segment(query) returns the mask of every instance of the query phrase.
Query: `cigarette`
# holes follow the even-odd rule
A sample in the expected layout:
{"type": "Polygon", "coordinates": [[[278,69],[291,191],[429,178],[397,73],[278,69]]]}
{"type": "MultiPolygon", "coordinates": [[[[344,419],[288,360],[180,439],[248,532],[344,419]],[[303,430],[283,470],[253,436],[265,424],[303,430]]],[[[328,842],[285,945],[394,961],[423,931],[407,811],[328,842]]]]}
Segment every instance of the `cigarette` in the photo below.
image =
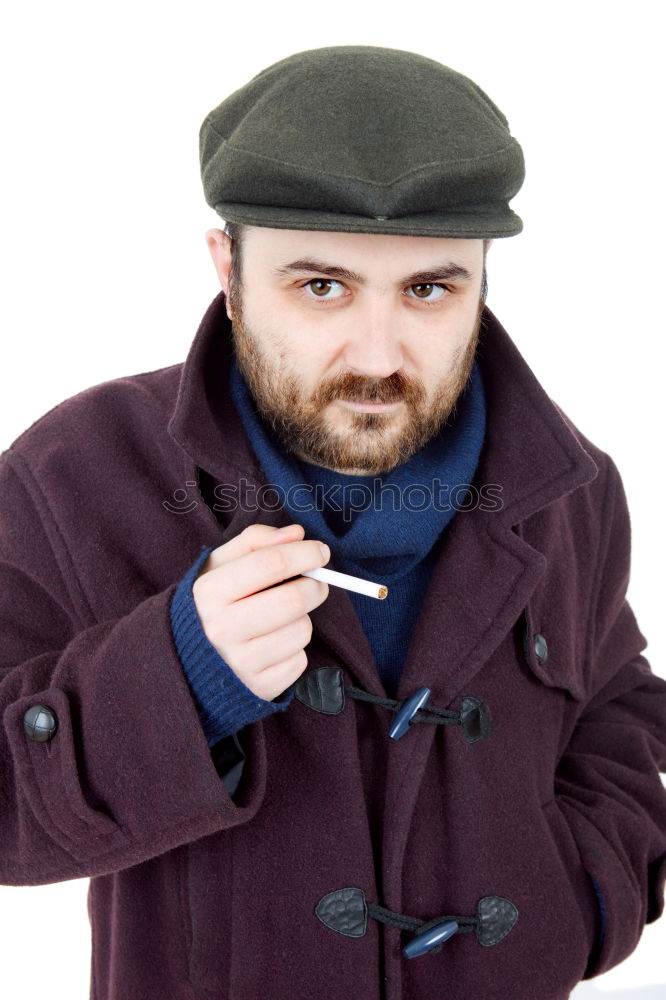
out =
{"type": "Polygon", "coordinates": [[[335,586],[379,599],[387,598],[388,589],[385,585],[377,584],[354,576],[323,568],[318,568],[301,574],[335,586]]]}

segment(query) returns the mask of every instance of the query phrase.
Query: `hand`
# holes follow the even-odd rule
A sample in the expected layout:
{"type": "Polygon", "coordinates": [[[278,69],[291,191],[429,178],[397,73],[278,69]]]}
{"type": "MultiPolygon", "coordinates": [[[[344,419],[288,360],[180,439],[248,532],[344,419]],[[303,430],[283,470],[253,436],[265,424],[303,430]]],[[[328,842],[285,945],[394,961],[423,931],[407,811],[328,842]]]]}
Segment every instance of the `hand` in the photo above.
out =
{"type": "Polygon", "coordinates": [[[192,591],[196,608],[208,639],[243,683],[259,697],[270,702],[275,699],[300,677],[308,663],[304,649],[312,637],[312,623],[308,613],[328,597],[328,584],[303,576],[279,586],[271,586],[307,571],[324,565],[331,559],[328,547],[314,540],[303,540],[303,526],[296,524],[281,529],[256,523],[250,526],[230,541],[212,550],[193,584],[192,591]]]}

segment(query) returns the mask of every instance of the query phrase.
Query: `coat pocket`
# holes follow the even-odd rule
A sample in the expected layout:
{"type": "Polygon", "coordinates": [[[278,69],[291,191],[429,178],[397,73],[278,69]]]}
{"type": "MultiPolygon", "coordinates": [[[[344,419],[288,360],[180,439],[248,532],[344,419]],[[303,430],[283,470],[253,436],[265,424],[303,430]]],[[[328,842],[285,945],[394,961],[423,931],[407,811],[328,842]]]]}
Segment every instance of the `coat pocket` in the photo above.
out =
{"type": "Polygon", "coordinates": [[[182,887],[186,924],[189,981],[193,986],[212,991],[219,997],[229,996],[230,969],[232,946],[232,840],[233,830],[227,830],[189,843],[185,849],[185,861],[182,887]]]}
{"type": "Polygon", "coordinates": [[[561,862],[562,876],[558,897],[569,901],[562,913],[562,919],[580,925],[581,931],[576,937],[580,944],[584,962],[580,972],[581,979],[589,967],[591,958],[595,952],[598,944],[599,926],[600,922],[599,907],[592,878],[584,867],[576,840],[558,803],[557,798],[553,798],[541,807],[553,844],[561,862]]]}

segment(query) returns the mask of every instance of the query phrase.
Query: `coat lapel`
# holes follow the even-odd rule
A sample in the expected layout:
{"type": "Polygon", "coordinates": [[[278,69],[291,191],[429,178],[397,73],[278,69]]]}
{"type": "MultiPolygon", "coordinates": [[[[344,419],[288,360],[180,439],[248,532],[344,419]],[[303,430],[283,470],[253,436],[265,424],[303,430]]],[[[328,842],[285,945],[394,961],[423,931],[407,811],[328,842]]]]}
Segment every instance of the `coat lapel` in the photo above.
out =
{"type": "Polygon", "coordinates": [[[465,686],[511,630],[547,568],[547,560],[513,529],[528,516],[596,477],[599,470],[497,320],[486,307],[478,356],[486,394],[487,431],[474,481],[479,501],[474,509],[459,511],[450,523],[410,645],[398,691],[398,698],[407,697],[423,684],[438,691],[438,704],[447,705],[465,686]],[[498,505],[483,500],[486,495],[501,499],[498,505]]]}

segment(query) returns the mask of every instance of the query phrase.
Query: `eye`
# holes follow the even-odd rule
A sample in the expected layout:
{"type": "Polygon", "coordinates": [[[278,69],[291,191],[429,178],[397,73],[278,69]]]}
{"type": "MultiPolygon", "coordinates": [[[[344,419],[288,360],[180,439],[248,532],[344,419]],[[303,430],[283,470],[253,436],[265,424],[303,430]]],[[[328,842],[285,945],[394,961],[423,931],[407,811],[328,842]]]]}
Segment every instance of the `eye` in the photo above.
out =
{"type": "Polygon", "coordinates": [[[311,279],[302,287],[314,293],[308,297],[316,297],[322,299],[329,299],[339,297],[339,295],[326,295],[326,286],[331,287],[335,285],[340,285],[340,282],[330,279],[311,279]]]}
{"type": "MultiPolygon", "coordinates": [[[[300,286],[308,297],[326,300],[342,297],[342,283],[333,279],[310,279],[306,284],[300,286]],[[334,286],[338,286],[338,294],[332,295],[328,293],[334,286]]],[[[415,298],[427,305],[435,304],[441,300],[445,293],[450,291],[448,286],[438,283],[421,283],[409,286],[409,292],[413,289],[419,290],[417,294],[407,296],[415,298]],[[433,295],[433,290],[439,290],[439,294],[433,295]]]]}
{"type": "Polygon", "coordinates": [[[414,296],[408,296],[410,297],[414,297],[424,302],[429,305],[439,301],[448,290],[447,286],[437,283],[422,283],[410,286],[410,292],[412,289],[425,290],[423,295],[419,293],[414,296]],[[439,289],[440,294],[433,296],[428,292],[435,289],[439,289]]]}

